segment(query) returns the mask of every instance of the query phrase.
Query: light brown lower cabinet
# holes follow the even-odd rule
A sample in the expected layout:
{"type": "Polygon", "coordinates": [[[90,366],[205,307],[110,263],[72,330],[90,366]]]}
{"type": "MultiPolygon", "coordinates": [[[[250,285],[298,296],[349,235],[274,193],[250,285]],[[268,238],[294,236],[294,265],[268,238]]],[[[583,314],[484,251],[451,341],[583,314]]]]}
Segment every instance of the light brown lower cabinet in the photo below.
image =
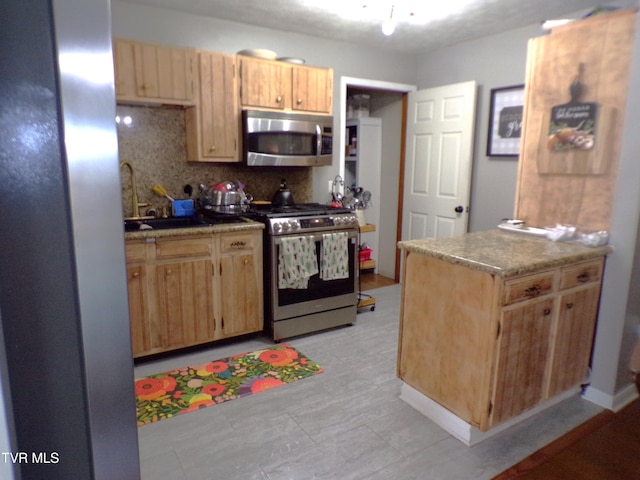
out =
{"type": "Polygon", "coordinates": [[[220,286],[221,297],[220,308],[220,338],[230,337],[263,330],[263,309],[262,256],[261,235],[247,234],[219,234],[220,286]]]}
{"type": "Polygon", "coordinates": [[[128,240],[126,244],[129,302],[133,356],[137,357],[163,352],[263,330],[262,243],[262,231],[248,232],[209,234],[139,240],[128,240]],[[243,246],[228,252],[223,246],[227,244],[243,246]]]}
{"type": "Polygon", "coordinates": [[[469,424],[484,431],[528,411],[542,402],[579,387],[587,378],[600,293],[604,256],[516,277],[505,278],[444,260],[412,252],[405,252],[398,360],[398,375],[407,384],[444,407],[469,424]]]}

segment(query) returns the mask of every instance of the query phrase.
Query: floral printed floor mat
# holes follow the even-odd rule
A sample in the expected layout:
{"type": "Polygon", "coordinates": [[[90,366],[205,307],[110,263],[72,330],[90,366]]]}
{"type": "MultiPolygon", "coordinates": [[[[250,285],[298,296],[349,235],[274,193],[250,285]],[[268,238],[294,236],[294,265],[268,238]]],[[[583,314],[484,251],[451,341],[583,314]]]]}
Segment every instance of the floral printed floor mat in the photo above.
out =
{"type": "Polygon", "coordinates": [[[181,368],[136,380],[135,387],[137,406],[137,425],[141,426],[256,393],[303,379],[322,372],[322,368],[287,343],[222,359],[199,365],[181,368]]]}

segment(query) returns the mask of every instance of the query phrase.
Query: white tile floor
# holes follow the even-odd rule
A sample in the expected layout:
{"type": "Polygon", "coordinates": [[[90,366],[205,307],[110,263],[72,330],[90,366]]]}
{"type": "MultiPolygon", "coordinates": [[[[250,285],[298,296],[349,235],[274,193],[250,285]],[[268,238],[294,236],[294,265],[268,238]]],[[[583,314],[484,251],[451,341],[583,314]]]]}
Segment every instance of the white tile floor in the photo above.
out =
{"type": "MultiPolygon", "coordinates": [[[[600,408],[578,397],[572,398],[472,448],[466,447],[399,399],[400,381],[395,377],[400,285],[372,290],[376,297],[376,310],[359,314],[355,326],[294,339],[290,343],[325,369],[323,373],[285,386],[138,428],[142,480],[192,480],[199,479],[252,480],[360,479],[385,480],[481,480],[490,478],[599,412],[600,408]]],[[[249,340],[138,365],[135,369],[136,378],[253,350],[272,343],[267,337],[249,340]]]]}

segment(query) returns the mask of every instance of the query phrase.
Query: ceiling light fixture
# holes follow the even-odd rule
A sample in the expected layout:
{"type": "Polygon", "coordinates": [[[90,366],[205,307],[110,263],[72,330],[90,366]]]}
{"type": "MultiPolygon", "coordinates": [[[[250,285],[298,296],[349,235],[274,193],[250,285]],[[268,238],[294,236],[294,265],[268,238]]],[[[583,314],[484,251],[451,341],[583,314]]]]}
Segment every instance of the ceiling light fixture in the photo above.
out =
{"type": "Polygon", "coordinates": [[[392,4],[389,18],[384,20],[382,24],[382,32],[385,36],[389,36],[393,34],[395,30],[396,24],[394,18],[393,20],[394,6],[392,4]]]}

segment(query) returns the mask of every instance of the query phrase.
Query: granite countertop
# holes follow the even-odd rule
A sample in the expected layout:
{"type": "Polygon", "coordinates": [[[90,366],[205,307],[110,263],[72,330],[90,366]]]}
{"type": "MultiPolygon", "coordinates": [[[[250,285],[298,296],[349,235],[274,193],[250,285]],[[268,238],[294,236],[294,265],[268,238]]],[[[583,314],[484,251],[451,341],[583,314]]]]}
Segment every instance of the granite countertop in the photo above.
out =
{"type": "Polygon", "coordinates": [[[612,251],[610,246],[591,247],[569,242],[556,242],[543,238],[537,238],[517,233],[505,232],[498,229],[443,238],[431,238],[398,242],[398,247],[407,251],[422,254],[490,273],[505,277],[529,273],[606,255],[612,251]]]}
{"type": "Polygon", "coordinates": [[[244,223],[223,223],[207,226],[182,228],[160,229],[155,229],[132,231],[125,232],[125,240],[129,240],[153,238],[160,238],[197,235],[206,234],[235,232],[261,230],[266,226],[262,223],[246,219],[244,223]]]}

